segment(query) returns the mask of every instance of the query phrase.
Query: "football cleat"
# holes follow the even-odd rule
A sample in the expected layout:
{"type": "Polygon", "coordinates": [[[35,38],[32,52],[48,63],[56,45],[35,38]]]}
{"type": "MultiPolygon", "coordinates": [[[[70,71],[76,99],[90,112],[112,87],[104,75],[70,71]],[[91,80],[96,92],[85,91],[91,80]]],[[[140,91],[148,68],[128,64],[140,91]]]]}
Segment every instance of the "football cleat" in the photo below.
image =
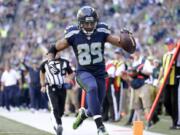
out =
{"type": "Polygon", "coordinates": [[[77,129],[87,117],[85,112],[85,108],[80,108],[78,114],[74,123],[73,124],[73,129],[77,129]]]}

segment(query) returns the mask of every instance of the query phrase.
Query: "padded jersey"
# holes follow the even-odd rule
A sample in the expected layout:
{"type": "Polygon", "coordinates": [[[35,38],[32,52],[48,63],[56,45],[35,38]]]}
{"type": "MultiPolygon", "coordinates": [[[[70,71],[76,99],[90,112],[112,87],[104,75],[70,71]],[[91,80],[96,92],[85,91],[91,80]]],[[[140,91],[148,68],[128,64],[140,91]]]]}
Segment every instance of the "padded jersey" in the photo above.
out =
{"type": "Polygon", "coordinates": [[[67,40],[69,45],[72,46],[74,52],[77,59],[77,71],[86,71],[91,73],[95,76],[102,76],[106,75],[105,67],[104,54],[104,46],[108,35],[111,33],[109,27],[104,23],[98,23],[96,28],[93,34],[89,36],[83,33],[83,31],[79,29],[79,27],[74,25],[67,28],[65,32],[65,37],[67,40]]]}

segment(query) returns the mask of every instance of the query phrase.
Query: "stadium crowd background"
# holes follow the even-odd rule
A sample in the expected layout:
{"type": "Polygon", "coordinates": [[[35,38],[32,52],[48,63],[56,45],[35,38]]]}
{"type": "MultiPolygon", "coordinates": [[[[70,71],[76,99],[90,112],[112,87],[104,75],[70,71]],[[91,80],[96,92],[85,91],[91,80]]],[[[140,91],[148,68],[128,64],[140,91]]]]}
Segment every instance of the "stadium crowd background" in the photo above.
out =
{"type": "MultiPolygon", "coordinates": [[[[63,29],[67,26],[71,24],[76,22],[76,15],[77,11],[81,6],[86,5],[91,5],[95,7],[98,11],[101,20],[106,22],[111,26],[113,33],[119,33],[121,28],[126,27],[131,30],[134,34],[137,40],[138,46],[145,55],[156,54],[160,59],[165,50],[163,45],[166,38],[169,37],[176,39],[180,36],[180,31],[177,30],[180,29],[180,24],[178,23],[180,20],[180,8],[177,0],[135,0],[137,1],[131,0],[87,0],[89,1],[81,0],[72,1],[70,0],[5,0],[0,0],[0,14],[1,18],[0,23],[0,41],[1,67],[3,62],[1,61],[6,61],[6,59],[9,59],[15,63],[23,57],[30,58],[35,57],[41,59],[43,54],[45,53],[41,53],[42,50],[62,36],[63,36],[63,29]],[[158,51],[161,49],[163,51],[158,51]]],[[[69,53],[65,53],[65,56],[69,57],[69,53]]]]}
{"type": "MultiPolygon", "coordinates": [[[[63,35],[65,27],[74,23],[76,23],[76,13],[79,8],[84,5],[90,5],[96,8],[99,14],[100,20],[105,22],[110,25],[113,33],[119,33],[121,28],[126,27],[132,31],[136,39],[137,45],[142,55],[147,57],[152,55],[156,58],[160,60],[163,54],[167,51],[164,45],[166,40],[171,39],[175,41],[180,37],[180,17],[180,9],[179,0],[108,0],[74,0],[76,1],[68,0],[0,0],[0,70],[0,76],[3,71],[4,65],[5,62],[9,61],[14,69],[19,68],[20,63],[25,60],[29,63],[33,62],[34,60],[40,64],[46,54],[47,48],[63,35]]],[[[63,57],[73,60],[71,53],[67,50],[62,53],[63,57]]],[[[112,46],[107,45],[108,55],[113,58],[114,52],[112,46]]],[[[24,68],[21,65],[20,68],[24,68]]]]}

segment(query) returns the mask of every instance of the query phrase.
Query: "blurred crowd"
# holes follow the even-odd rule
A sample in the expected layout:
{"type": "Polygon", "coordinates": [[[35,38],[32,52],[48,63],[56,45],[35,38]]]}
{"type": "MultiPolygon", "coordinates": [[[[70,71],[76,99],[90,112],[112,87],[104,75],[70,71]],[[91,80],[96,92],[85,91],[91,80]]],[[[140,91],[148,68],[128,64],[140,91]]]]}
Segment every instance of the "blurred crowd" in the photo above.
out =
{"type": "MultiPolygon", "coordinates": [[[[0,14],[1,18],[0,23],[0,48],[1,60],[11,59],[15,57],[12,61],[15,62],[24,57],[30,58],[33,57],[40,59],[42,59],[44,52],[49,45],[54,42],[58,39],[63,36],[64,31],[62,30],[67,26],[76,23],[76,14],[78,9],[83,5],[92,5],[98,10],[100,21],[104,21],[109,24],[112,29],[113,33],[119,33],[121,29],[125,27],[131,30],[134,34],[136,38],[138,45],[146,55],[149,54],[157,54],[159,58],[163,53],[163,51],[158,53],[158,49],[164,49],[162,46],[164,40],[168,37],[172,37],[176,39],[180,36],[180,31],[177,30],[180,29],[180,24],[178,23],[180,20],[180,8],[177,0],[134,0],[98,0],[100,1],[90,0],[87,1],[81,0],[72,1],[70,0],[12,0],[0,0],[0,14]]],[[[65,56],[69,58],[70,54],[65,52],[65,56]]]]}
{"type": "MultiPolygon", "coordinates": [[[[136,39],[137,45],[137,49],[133,56],[130,56],[121,50],[116,50],[107,44],[107,54],[106,54],[107,65],[111,63],[118,65],[119,61],[123,61],[124,67],[115,73],[115,71],[108,71],[110,78],[106,88],[113,89],[115,92],[114,99],[109,99],[109,95],[107,94],[104,107],[103,117],[104,121],[110,120],[115,121],[120,120],[123,116],[133,112],[135,119],[140,119],[140,112],[142,108],[135,101],[130,91],[132,91],[129,87],[132,77],[127,77],[125,70],[133,71],[133,67],[139,62],[139,58],[151,68],[147,76],[142,76],[147,79],[151,76],[152,80],[146,83],[142,83],[146,90],[151,90],[151,95],[147,95],[150,97],[144,97],[149,101],[144,103],[145,109],[144,107],[145,114],[147,114],[155,96],[157,84],[154,81],[158,78],[158,74],[161,66],[161,61],[163,54],[168,50],[164,44],[175,43],[180,36],[180,10],[179,0],[97,0],[74,0],[76,1],[68,0],[0,0],[0,77],[5,70],[13,69],[12,73],[14,77],[13,87],[16,91],[10,92],[10,101],[5,101],[7,94],[3,91],[0,92],[0,107],[6,106],[9,111],[11,107],[20,107],[29,108],[33,110],[48,109],[47,95],[40,92],[40,83],[38,79],[38,67],[44,58],[49,47],[58,39],[62,37],[66,26],[76,23],[76,16],[78,8],[84,5],[90,5],[96,8],[99,14],[100,20],[105,22],[110,25],[113,33],[119,33],[121,28],[126,28],[132,31],[136,39]],[[125,81],[122,83],[114,84],[115,76],[119,76],[121,75],[125,81]],[[123,84],[124,91],[120,95],[121,84],[123,84]],[[131,106],[126,106],[131,99],[131,106]],[[113,106],[115,101],[117,101],[117,107],[113,106]],[[109,103],[110,111],[106,108],[109,103]],[[113,112],[114,108],[116,108],[116,112],[113,112]],[[36,93],[30,93],[35,91],[37,89],[36,93]],[[17,81],[19,87],[16,86],[17,81]],[[122,94],[124,98],[121,98],[122,94]]],[[[73,83],[72,83],[67,95],[65,115],[68,115],[72,111],[76,113],[80,103],[81,88],[73,83]]],[[[74,66],[74,59],[69,50],[65,50],[61,55],[67,59],[70,59],[74,66]]],[[[159,119],[155,118],[153,123],[156,123],[159,119]]],[[[126,123],[129,124],[133,121],[131,120],[126,123]]],[[[112,93],[110,93],[110,98],[112,98],[112,93]]],[[[161,114],[161,109],[157,112],[161,114]]],[[[139,86],[133,86],[139,88],[139,86]]]]}

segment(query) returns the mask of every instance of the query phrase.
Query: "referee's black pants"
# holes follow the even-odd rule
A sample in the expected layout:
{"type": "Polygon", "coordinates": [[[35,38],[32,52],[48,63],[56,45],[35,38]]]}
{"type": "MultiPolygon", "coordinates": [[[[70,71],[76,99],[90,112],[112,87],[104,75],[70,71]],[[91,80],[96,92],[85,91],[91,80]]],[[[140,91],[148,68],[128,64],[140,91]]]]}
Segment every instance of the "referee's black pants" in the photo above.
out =
{"type": "Polygon", "coordinates": [[[172,127],[177,126],[178,116],[178,84],[174,84],[176,85],[166,85],[164,92],[164,102],[165,108],[167,112],[171,117],[172,121],[172,127]]]}
{"type": "Polygon", "coordinates": [[[47,92],[51,108],[51,113],[52,111],[55,118],[56,122],[57,125],[61,125],[62,123],[61,118],[64,112],[65,103],[66,95],[66,90],[64,88],[60,88],[57,86],[48,86],[48,92],[47,92]]]}

